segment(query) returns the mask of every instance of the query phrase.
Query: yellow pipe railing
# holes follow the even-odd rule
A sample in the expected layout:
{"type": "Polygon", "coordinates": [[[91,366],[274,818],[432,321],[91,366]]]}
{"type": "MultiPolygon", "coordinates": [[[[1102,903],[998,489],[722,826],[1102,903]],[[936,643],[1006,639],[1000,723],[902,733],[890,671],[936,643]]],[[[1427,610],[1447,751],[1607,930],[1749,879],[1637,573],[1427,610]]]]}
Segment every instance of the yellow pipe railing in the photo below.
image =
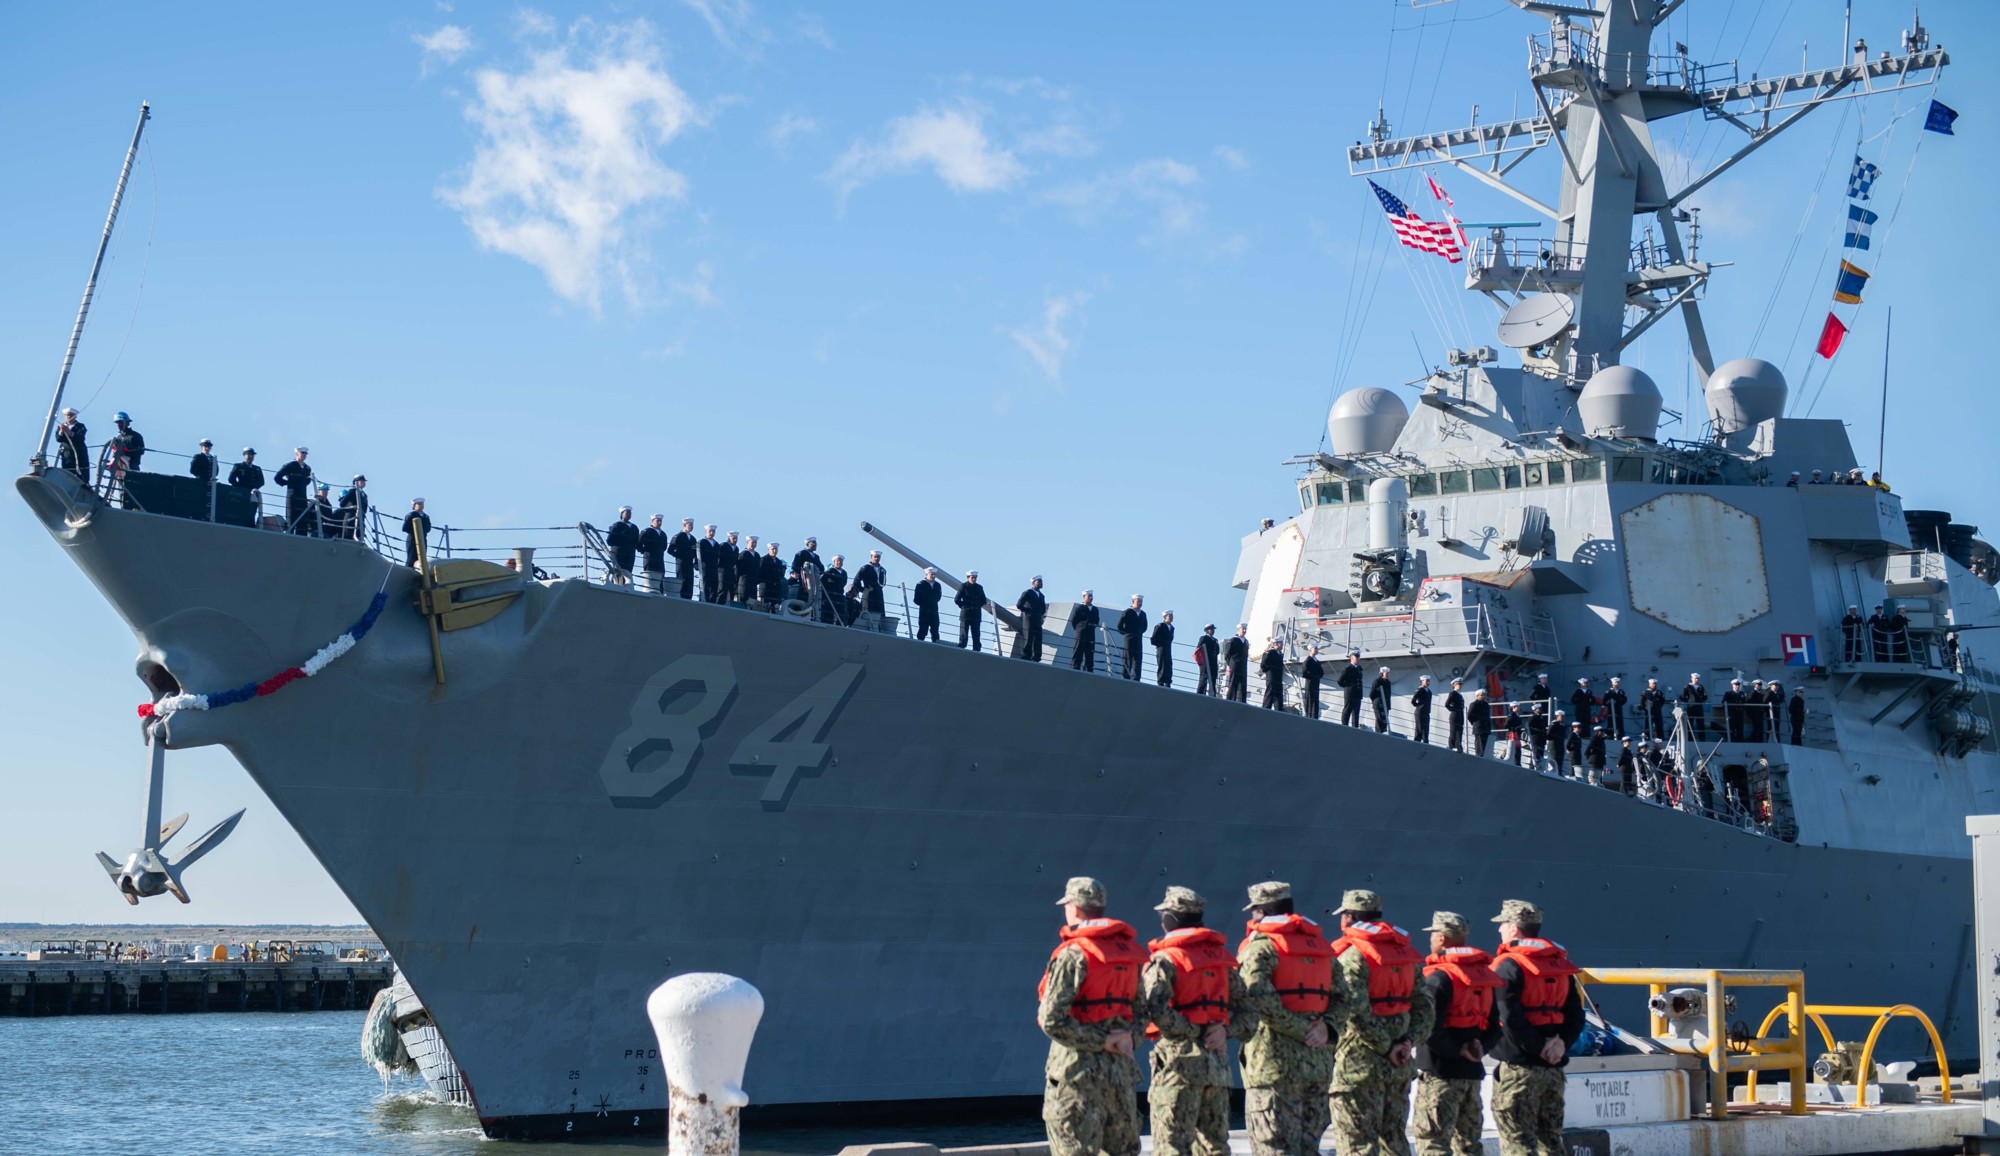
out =
{"type": "MultiPolygon", "coordinates": [[[[1948,1065],[1940,1037],[1928,1015],[1912,1005],[1901,1004],[1884,1007],[1857,1005],[1808,1005],[1804,1010],[1818,1027],[1829,1051],[1835,1050],[1836,1044],[1822,1016],[1875,1016],[1858,1062],[1856,1107],[1867,1107],[1867,1087],[1873,1071],[1873,1051],[1881,1033],[1891,1019],[1899,1017],[1915,1018],[1923,1024],[1932,1042],[1940,1071],[1942,1102],[1951,1103],[1951,1086],[1948,1065]]],[[[1769,1029],[1780,1009],[1774,1009],[1766,1018],[1759,1032],[1760,1036],[1769,1029]]],[[[1748,1079],[1754,1101],[1755,1073],[1748,1079]]]]}
{"type": "MultiPolygon", "coordinates": [[[[1782,1069],[1791,1074],[1789,1115],[1804,1115],[1807,1069],[1805,1023],[1810,1010],[1838,1015],[1838,1008],[1808,1009],[1803,1000],[1803,971],[1705,969],[1601,968],[1581,971],[1578,982],[1648,986],[1652,995],[1661,995],[1673,986],[1700,987],[1706,994],[1707,1038],[1705,1046],[1688,1045],[1682,1053],[1701,1056],[1707,1061],[1710,1082],[1709,1117],[1723,1120],[1728,1114],[1728,1075],[1732,1072],[1747,1072],[1753,1088],[1757,1070],[1782,1069]],[[1729,1043],[1725,1012],[1725,991],[1738,987],[1784,987],[1786,1001],[1773,1010],[1755,1039],[1733,1052],[1729,1043]],[[1765,1034],[1780,1013],[1787,1018],[1788,1035],[1772,1038],[1765,1034]]],[[[1665,1018],[1655,1013],[1650,1016],[1650,1034],[1671,1048],[1665,1018]]],[[[1825,1025],[1815,1014],[1813,1020],[1830,1041],[1825,1025]]]]}

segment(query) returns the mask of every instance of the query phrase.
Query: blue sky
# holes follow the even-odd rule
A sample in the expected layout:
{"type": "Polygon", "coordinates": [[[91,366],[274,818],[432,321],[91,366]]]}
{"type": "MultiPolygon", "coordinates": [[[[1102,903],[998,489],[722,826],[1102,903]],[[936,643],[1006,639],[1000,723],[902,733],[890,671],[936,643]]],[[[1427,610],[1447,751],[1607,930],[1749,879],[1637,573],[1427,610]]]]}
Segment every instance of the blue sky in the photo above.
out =
{"type": "MultiPolygon", "coordinates": [[[[39,424],[138,101],[156,108],[69,394],[99,434],[123,407],[158,449],[255,444],[270,463],[307,442],[323,474],[363,470],[386,505],[423,493],[439,520],[467,527],[606,523],[619,503],[858,554],[864,518],[1007,594],[1039,571],[1055,593],[1140,591],[1184,622],[1234,621],[1241,599],[1228,585],[1240,534],[1295,508],[1288,456],[1319,448],[1333,390],[1408,382],[1452,346],[1491,342],[1491,307],[1450,292],[1438,260],[1389,248],[1375,203],[1342,158],[1380,103],[1398,133],[1508,117],[1528,104],[1522,43],[1543,25],[1496,0],[1423,7],[1373,0],[1231,9],[1127,4],[875,4],[839,9],[745,0],[647,4],[247,6],[190,10],[16,4],[0,17],[0,153],[11,160],[0,201],[0,373],[23,457],[39,424]]],[[[1993,6],[1932,0],[1923,17],[1958,60],[1938,94],[1964,114],[1956,139],[1916,131],[1927,94],[1822,110],[1704,192],[1705,258],[1726,261],[1706,308],[1717,356],[1763,355],[1798,380],[1825,308],[1854,142],[1883,167],[1874,281],[1843,360],[1813,374],[1814,416],[1846,416],[1865,460],[1875,445],[1883,307],[1898,307],[1887,473],[1912,502],[1990,524],[1991,401],[1982,347],[1997,297],[1976,252],[1990,216],[1993,6]]],[[[0,505],[10,564],[0,576],[0,615],[12,660],[1,674],[0,920],[127,919],[89,853],[129,848],[141,807],[131,636],[11,498],[0,505]]],[[[168,804],[202,824],[250,804],[239,834],[193,874],[196,905],[142,908],[156,919],[347,919],[352,910],[226,754],[175,755],[168,804]]],[[[1689,0],[1672,29],[1697,55],[1771,75],[1839,55],[1841,4],[1828,0],[1755,5],[1689,0]]],[[[1689,375],[1679,326],[1658,325],[1637,355],[1677,408],[1689,375]]],[[[1723,156],[1735,133],[1695,119],[1662,134],[1681,165],[1723,156]]],[[[1521,209],[1463,177],[1442,177],[1466,220],[1521,220],[1521,209]]],[[[1855,30],[1890,48],[1910,20],[1905,4],[1856,0],[1855,30]]],[[[1523,184],[1552,196],[1552,156],[1525,165],[1523,184]]],[[[1420,175],[1390,183],[1422,210],[1420,175]]]]}

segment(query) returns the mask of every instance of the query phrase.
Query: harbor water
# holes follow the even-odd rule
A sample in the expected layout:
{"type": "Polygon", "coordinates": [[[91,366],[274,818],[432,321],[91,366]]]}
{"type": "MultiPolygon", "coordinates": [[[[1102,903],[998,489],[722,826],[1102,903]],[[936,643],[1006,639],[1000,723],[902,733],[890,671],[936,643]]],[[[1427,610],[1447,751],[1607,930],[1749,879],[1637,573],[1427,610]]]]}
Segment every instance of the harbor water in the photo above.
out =
{"type": "MultiPolygon", "coordinates": [[[[388,1092],[360,1056],[358,1043],[365,1012],[231,1013],[185,1016],[132,1015],[0,1020],[0,1151],[59,1156],[121,1152],[373,1156],[515,1156],[580,1151],[665,1152],[665,1141],[578,1144],[517,1144],[483,1140],[473,1113],[433,1102],[415,1079],[398,1078],[388,1092]]],[[[751,1129],[744,1136],[745,1156],[827,1156],[849,1143],[907,1139],[959,1146],[1042,1138],[1038,1124],[1032,1120],[1003,1125],[913,1128],[905,1136],[890,1126],[751,1129]]]]}

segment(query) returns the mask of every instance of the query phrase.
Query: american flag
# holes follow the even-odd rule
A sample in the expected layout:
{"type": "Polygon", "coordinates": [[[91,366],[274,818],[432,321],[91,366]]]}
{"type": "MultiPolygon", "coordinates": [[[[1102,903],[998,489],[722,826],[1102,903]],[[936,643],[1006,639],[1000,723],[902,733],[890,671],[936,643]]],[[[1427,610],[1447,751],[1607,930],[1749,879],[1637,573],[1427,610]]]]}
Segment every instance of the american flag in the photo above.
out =
{"type": "Polygon", "coordinates": [[[1370,180],[1368,184],[1379,200],[1399,241],[1406,246],[1443,256],[1451,263],[1462,261],[1462,247],[1455,230],[1448,222],[1426,222],[1394,195],[1370,180]]]}

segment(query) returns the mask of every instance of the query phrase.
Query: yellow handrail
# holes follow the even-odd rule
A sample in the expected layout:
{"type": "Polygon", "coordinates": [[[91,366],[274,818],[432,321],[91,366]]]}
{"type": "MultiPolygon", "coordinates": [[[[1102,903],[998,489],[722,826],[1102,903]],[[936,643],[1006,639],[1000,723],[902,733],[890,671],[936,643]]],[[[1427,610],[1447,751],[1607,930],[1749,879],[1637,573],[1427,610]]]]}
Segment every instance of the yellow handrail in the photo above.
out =
{"type": "MultiPolygon", "coordinates": [[[[1867,1088],[1873,1069],[1872,1055],[1880,1034],[1890,1020],[1899,1016],[1916,1018],[1923,1024],[1933,1044],[1940,1071],[1942,1102],[1952,1103],[1949,1070],[1941,1039],[1928,1015],[1912,1005],[1900,1004],[1887,1007],[1856,1005],[1805,1005],[1804,1012],[1819,1029],[1828,1051],[1833,1051],[1837,1046],[1823,1016],[1876,1016],[1858,1061],[1856,1108],[1867,1107],[1867,1088]]],[[[1772,1009],[1759,1028],[1759,1038],[1764,1035],[1784,1008],[1772,1009]]],[[[1751,1100],[1755,1099],[1756,1073],[1753,1069],[1747,1080],[1751,1100]]]]}

